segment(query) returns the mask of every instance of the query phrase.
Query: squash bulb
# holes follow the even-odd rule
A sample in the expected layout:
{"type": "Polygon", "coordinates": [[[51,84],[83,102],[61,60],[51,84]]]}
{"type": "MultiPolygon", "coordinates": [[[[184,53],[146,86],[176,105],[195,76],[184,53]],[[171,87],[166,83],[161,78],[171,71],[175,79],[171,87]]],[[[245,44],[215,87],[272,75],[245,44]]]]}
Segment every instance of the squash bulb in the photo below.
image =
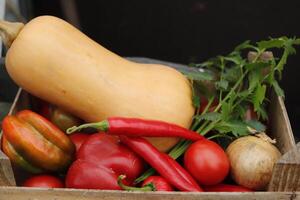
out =
{"type": "MultiPolygon", "coordinates": [[[[0,21],[0,31],[3,37],[8,39],[7,46],[10,46],[6,56],[6,65],[8,73],[16,83],[30,93],[63,109],[88,122],[97,122],[113,116],[132,117],[166,121],[189,129],[195,109],[192,104],[192,91],[189,81],[179,72],[167,66],[155,64],[142,64],[129,61],[117,55],[98,44],[71,25],[61,19],[51,16],[41,16],[32,20],[24,26],[0,21]]],[[[167,151],[178,142],[178,138],[154,138],[149,140],[161,151],[167,151]]]]}

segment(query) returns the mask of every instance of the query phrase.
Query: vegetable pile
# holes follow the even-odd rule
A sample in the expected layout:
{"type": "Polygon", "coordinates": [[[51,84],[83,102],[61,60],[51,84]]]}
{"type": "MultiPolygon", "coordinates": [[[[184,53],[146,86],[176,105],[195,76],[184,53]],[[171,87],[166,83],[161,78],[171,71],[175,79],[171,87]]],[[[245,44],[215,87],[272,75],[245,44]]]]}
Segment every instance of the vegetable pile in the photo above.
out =
{"type": "Polygon", "coordinates": [[[0,27],[6,42],[9,49],[6,63],[10,74],[17,83],[33,95],[45,101],[38,100],[38,106],[32,110],[23,110],[14,115],[6,116],[2,124],[3,134],[1,148],[15,166],[26,171],[30,177],[19,185],[30,187],[58,187],[90,189],[140,191],[246,192],[266,190],[271,178],[273,168],[281,154],[267,134],[268,115],[267,110],[269,93],[275,91],[278,96],[284,97],[284,93],[278,82],[281,78],[283,69],[289,55],[297,53],[294,46],[300,44],[300,39],[283,37],[258,42],[254,45],[247,41],[239,45],[228,55],[218,56],[200,64],[192,64],[190,69],[181,73],[165,66],[130,63],[92,42],[74,28],[63,21],[52,17],[41,17],[25,26],[1,22],[0,27]],[[60,54],[67,55],[66,59],[58,61],[53,60],[49,61],[54,54],[40,44],[45,33],[40,27],[49,22],[49,33],[46,38],[60,46],[60,54]],[[30,40],[40,51],[40,60],[31,64],[28,60],[19,66],[19,59],[35,57],[36,53],[23,50],[30,40]],[[51,35],[53,30],[77,40],[62,41],[62,46],[56,36],[51,35]],[[90,85],[89,76],[101,79],[99,84],[90,85]],[[36,82],[50,75],[46,87],[36,82]],[[77,50],[89,56],[76,60],[77,50]],[[33,72],[32,77],[23,76],[22,70],[29,70],[33,72]],[[75,85],[66,81],[68,75],[74,75],[75,85]],[[73,73],[73,68],[80,69],[80,74],[73,73]],[[80,49],[76,43],[87,44],[80,49]],[[98,54],[104,61],[96,62],[98,54]],[[44,70],[35,64],[46,65],[44,70]],[[128,72],[118,66],[127,66],[128,72]],[[58,85],[57,78],[64,78],[58,85]],[[140,101],[133,103],[133,96],[140,101]],[[26,55],[21,56],[20,48],[26,55]],[[15,69],[19,67],[23,67],[19,72],[15,69]],[[71,57],[79,62],[74,63],[71,57]],[[164,78],[166,82],[159,82],[164,78]],[[123,84],[129,88],[124,89],[123,84]]]}

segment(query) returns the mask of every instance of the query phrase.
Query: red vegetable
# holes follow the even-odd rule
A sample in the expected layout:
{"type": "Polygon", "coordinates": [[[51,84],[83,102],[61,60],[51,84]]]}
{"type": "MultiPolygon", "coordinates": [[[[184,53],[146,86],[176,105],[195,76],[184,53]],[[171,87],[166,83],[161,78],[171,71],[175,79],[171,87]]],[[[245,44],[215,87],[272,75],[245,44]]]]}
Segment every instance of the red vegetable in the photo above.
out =
{"type": "Polygon", "coordinates": [[[183,168],[172,158],[166,154],[160,152],[150,143],[146,139],[142,138],[131,138],[124,136],[120,136],[121,141],[127,146],[139,155],[159,173],[163,177],[172,185],[178,189],[182,191],[203,191],[189,173],[183,168]]]}
{"type": "Polygon", "coordinates": [[[236,185],[222,184],[218,184],[216,185],[208,186],[204,186],[204,191],[211,192],[252,192],[253,190],[247,188],[242,186],[236,185]]]}
{"type": "Polygon", "coordinates": [[[90,135],[89,134],[81,133],[75,133],[69,136],[69,137],[74,144],[76,148],[76,152],[77,152],[82,144],[88,139],[90,135]]]}
{"type": "Polygon", "coordinates": [[[173,187],[167,182],[167,180],[160,176],[151,176],[149,177],[143,182],[142,187],[132,187],[125,185],[122,181],[122,180],[127,177],[123,175],[120,175],[118,179],[118,183],[120,187],[124,190],[131,191],[174,191],[173,187]]]}
{"type": "Polygon", "coordinates": [[[24,187],[34,187],[51,188],[64,188],[64,185],[62,181],[58,178],[54,176],[48,175],[36,175],[38,176],[34,176],[27,179],[23,184],[24,187]]]}
{"type": "Polygon", "coordinates": [[[148,178],[143,181],[142,186],[145,186],[151,183],[152,183],[155,189],[155,191],[174,191],[173,187],[172,187],[166,179],[160,176],[149,176],[148,178]]]}
{"type": "Polygon", "coordinates": [[[194,143],[189,147],[185,153],[184,158],[184,163],[185,167],[198,181],[202,185],[214,185],[219,183],[223,181],[226,176],[228,175],[230,166],[229,161],[223,149],[219,145],[214,142],[207,140],[201,140],[203,141],[198,141],[194,143]]]}
{"type": "Polygon", "coordinates": [[[118,137],[97,133],[99,134],[94,134],[89,137],[80,148],[77,154],[77,160],[73,162],[67,173],[66,180],[66,187],[72,188],[93,189],[121,190],[121,187],[117,184],[118,176],[123,174],[127,177],[124,181],[125,184],[130,185],[143,170],[143,161],[136,154],[120,143],[118,137]]]}
{"type": "Polygon", "coordinates": [[[84,124],[77,127],[72,127],[67,130],[67,133],[72,133],[80,130],[86,128],[94,128],[100,131],[104,131],[111,135],[121,135],[139,137],[139,136],[146,137],[180,137],[191,140],[196,141],[196,140],[205,139],[204,137],[195,132],[191,131],[187,129],[174,124],[171,124],[166,122],[154,120],[145,120],[143,119],[131,118],[113,117],[100,122],[84,124]]]}

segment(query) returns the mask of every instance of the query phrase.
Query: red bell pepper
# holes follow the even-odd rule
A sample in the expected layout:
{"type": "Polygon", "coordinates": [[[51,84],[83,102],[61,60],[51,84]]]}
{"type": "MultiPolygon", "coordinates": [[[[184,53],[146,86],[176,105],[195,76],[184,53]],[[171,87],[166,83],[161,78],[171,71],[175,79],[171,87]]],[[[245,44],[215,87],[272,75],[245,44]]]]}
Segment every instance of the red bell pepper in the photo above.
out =
{"type": "Polygon", "coordinates": [[[161,121],[155,120],[149,120],[134,118],[112,117],[100,122],[83,124],[77,127],[75,126],[67,129],[67,134],[72,133],[80,130],[86,128],[94,128],[98,130],[98,131],[102,131],[106,132],[111,135],[122,135],[134,137],[179,137],[190,140],[194,141],[198,140],[205,139],[204,137],[197,133],[177,125],[161,121]]]}
{"type": "Polygon", "coordinates": [[[118,184],[118,179],[119,175],[126,175],[127,178],[124,180],[124,184],[131,185],[136,177],[142,173],[144,166],[142,159],[124,145],[120,144],[118,137],[112,136],[105,134],[99,133],[92,135],[83,143],[78,152],[76,161],[72,164],[67,173],[66,180],[66,187],[72,188],[93,189],[122,190],[122,189],[118,184]]]}
{"type": "Polygon", "coordinates": [[[10,115],[5,117],[2,123],[3,134],[2,141],[2,149],[4,152],[10,159],[13,163],[33,173],[39,173],[43,171],[64,171],[72,162],[75,150],[75,146],[65,134],[45,118],[29,110],[24,110],[14,115],[10,115]]]}

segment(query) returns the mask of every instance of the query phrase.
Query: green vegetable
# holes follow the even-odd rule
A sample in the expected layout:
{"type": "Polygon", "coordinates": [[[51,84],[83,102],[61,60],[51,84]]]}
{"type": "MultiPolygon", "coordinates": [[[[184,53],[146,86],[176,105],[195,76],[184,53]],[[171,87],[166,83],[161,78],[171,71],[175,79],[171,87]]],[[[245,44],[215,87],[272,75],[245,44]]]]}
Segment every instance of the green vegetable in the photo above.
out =
{"type": "MultiPolygon", "coordinates": [[[[193,66],[198,67],[204,70],[209,70],[214,71],[217,75],[217,80],[210,78],[205,79],[206,75],[200,76],[201,70],[195,71],[195,75],[190,73],[186,76],[191,80],[194,85],[201,80],[213,80],[215,88],[217,92],[216,97],[219,103],[212,112],[208,112],[214,97],[208,96],[209,102],[203,112],[199,114],[199,106],[201,102],[195,97],[193,97],[195,106],[198,110],[197,114],[194,117],[194,121],[191,129],[202,135],[209,134],[208,138],[210,139],[219,137],[236,138],[249,134],[249,127],[260,131],[264,131],[265,127],[259,120],[265,120],[268,118],[265,106],[268,101],[266,96],[268,88],[273,88],[278,96],[284,97],[284,93],[276,79],[281,79],[283,69],[289,55],[297,53],[294,46],[300,44],[300,39],[294,38],[280,37],[258,42],[254,45],[247,41],[237,46],[234,51],[225,56],[218,56],[200,64],[194,64],[193,66]],[[245,111],[247,106],[252,106],[259,119],[249,121],[245,121],[244,117],[245,111]],[[274,58],[270,50],[279,49],[278,58],[274,58]],[[248,59],[243,55],[248,54],[248,59]]],[[[170,156],[176,159],[186,151],[191,142],[183,140],[176,145],[169,153],[170,156]]],[[[150,169],[135,181],[139,182],[143,180],[154,173],[154,169],[150,169]]]]}

